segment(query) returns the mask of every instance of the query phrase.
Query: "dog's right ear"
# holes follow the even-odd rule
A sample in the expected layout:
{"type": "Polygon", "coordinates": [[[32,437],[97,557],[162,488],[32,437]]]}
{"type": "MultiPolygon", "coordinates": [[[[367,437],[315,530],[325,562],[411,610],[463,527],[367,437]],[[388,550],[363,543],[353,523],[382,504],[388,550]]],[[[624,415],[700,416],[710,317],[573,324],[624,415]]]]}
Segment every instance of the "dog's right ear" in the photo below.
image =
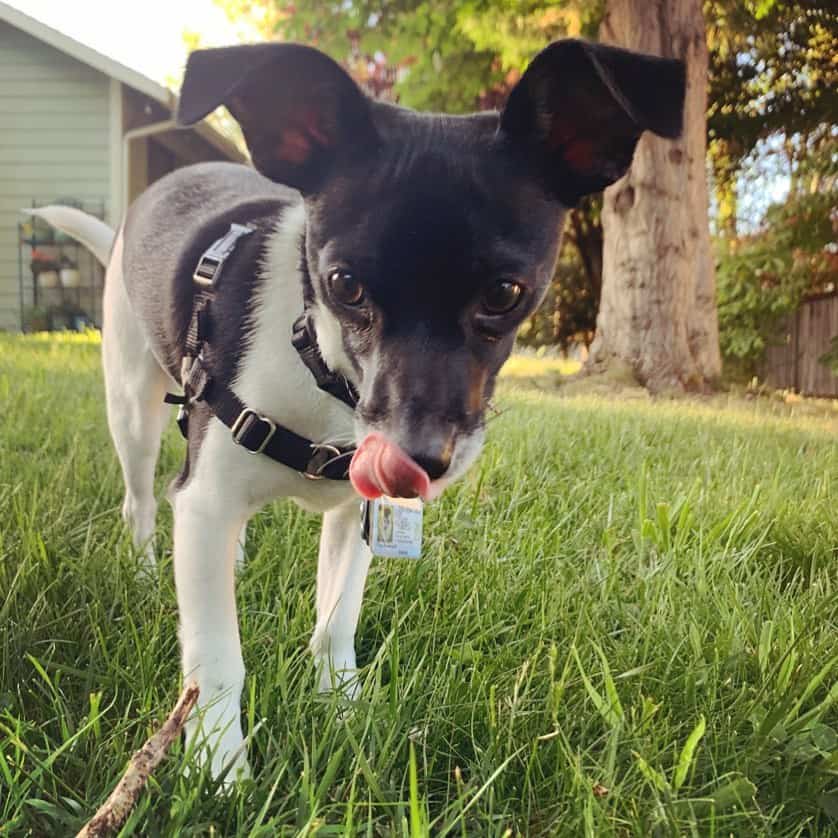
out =
{"type": "Polygon", "coordinates": [[[177,122],[183,126],[193,125],[223,103],[240,124],[256,169],[271,179],[309,193],[321,187],[337,158],[371,146],[377,140],[367,98],[344,70],[329,57],[315,49],[298,44],[267,43],[198,50],[189,56],[177,111],[177,122]]]}

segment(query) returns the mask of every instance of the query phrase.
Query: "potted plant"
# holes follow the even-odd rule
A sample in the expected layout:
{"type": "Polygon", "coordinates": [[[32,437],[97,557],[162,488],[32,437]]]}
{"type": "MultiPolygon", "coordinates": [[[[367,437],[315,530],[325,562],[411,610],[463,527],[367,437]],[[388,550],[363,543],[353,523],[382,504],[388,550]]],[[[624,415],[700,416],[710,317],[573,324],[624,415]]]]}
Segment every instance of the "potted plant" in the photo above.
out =
{"type": "Polygon", "coordinates": [[[28,333],[33,332],[47,331],[50,326],[49,316],[47,310],[39,306],[31,306],[24,309],[23,316],[23,331],[28,333]]]}
{"type": "Polygon", "coordinates": [[[43,244],[52,244],[55,240],[55,230],[47,221],[35,216],[33,216],[22,224],[22,234],[24,241],[32,245],[43,244]]]}
{"type": "Polygon", "coordinates": [[[40,248],[33,248],[30,266],[31,270],[40,288],[53,288],[58,287],[60,280],[59,275],[60,265],[51,254],[40,248]]]}
{"type": "Polygon", "coordinates": [[[78,288],[80,284],[80,273],[76,264],[73,260],[63,255],[60,261],[60,279],[62,287],[67,288],[78,288]]]}
{"type": "Polygon", "coordinates": [[[75,330],[75,326],[76,318],[80,312],[75,306],[64,304],[50,308],[49,313],[50,324],[53,331],[62,331],[75,330]]]}

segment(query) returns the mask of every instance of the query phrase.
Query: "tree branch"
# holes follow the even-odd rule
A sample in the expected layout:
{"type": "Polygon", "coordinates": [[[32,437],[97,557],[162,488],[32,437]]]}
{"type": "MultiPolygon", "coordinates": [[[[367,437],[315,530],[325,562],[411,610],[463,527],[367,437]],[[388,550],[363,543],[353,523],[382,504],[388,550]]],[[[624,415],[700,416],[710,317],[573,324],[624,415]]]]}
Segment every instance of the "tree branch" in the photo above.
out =
{"type": "Polygon", "coordinates": [[[162,760],[171,745],[180,734],[189,715],[196,703],[199,695],[199,687],[194,682],[185,687],[169,717],[160,729],[133,755],[123,776],[106,801],[87,824],[78,833],[76,838],[101,838],[115,834],[128,817],[149,777],[162,760]]]}

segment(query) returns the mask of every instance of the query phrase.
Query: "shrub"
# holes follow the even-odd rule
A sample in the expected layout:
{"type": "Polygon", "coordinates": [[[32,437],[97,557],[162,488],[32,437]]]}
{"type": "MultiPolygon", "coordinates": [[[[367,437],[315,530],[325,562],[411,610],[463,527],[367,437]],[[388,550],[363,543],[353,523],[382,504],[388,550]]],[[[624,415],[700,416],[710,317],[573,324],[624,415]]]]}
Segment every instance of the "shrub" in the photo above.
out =
{"type": "Polygon", "coordinates": [[[779,339],[784,317],[795,310],[805,296],[834,290],[838,285],[838,246],[835,241],[838,224],[838,196],[833,192],[802,195],[787,203],[769,208],[763,230],[755,235],[718,243],[717,292],[721,351],[726,360],[753,372],[767,345],[779,339]]]}

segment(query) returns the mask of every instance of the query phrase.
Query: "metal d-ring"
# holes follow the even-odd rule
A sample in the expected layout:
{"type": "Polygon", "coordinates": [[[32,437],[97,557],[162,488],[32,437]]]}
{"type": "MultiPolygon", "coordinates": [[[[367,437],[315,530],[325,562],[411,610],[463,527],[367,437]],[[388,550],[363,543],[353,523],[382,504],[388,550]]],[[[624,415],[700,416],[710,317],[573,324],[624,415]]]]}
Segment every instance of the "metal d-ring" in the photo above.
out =
{"type": "Polygon", "coordinates": [[[310,448],[315,449],[315,454],[310,461],[306,471],[302,473],[307,479],[316,480],[324,479],[323,471],[333,463],[345,457],[350,456],[354,453],[354,449],[347,451],[342,451],[337,446],[327,443],[312,443],[310,448]],[[315,459],[321,452],[325,452],[334,455],[318,465],[314,468],[312,468],[315,459]]]}

